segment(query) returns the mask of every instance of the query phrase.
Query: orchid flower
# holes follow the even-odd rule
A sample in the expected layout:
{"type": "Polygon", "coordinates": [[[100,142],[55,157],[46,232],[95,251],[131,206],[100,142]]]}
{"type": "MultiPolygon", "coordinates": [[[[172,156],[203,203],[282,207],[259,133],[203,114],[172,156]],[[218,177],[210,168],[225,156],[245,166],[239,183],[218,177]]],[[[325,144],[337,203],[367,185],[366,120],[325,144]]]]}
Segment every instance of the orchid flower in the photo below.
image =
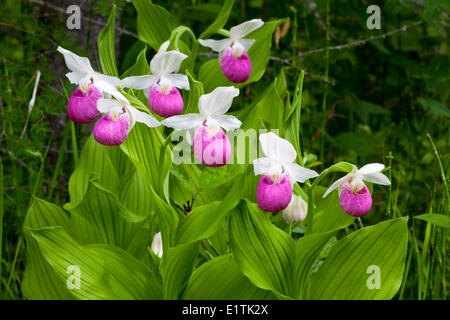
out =
{"type": "Polygon", "coordinates": [[[112,85],[116,85],[120,84],[120,80],[114,77],[104,75],[94,71],[88,58],[79,56],[59,46],[56,50],[63,54],[67,67],[71,70],[66,75],[70,82],[79,86],[71,96],[69,100],[67,109],[69,118],[76,123],[91,123],[99,114],[99,113],[96,107],[97,100],[103,96],[101,92],[112,85]]]}
{"type": "Polygon", "coordinates": [[[98,111],[105,114],[95,123],[93,133],[94,137],[99,143],[110,146],[121,145],[126,139],[129,132],[137,121],[143,123],[149,127],[157,127],[161,124],[156,119],[144,112],[138,110],[130,104],[130,103],[118,90],[109,92],[115,99],[99,99],[97,103],[98,111]]]}
{"type": "Polygon", "coordinates": [[[351,172],[334,182],[323,195],[323,199],[330,194],[334,189],[338,188],[339,192],[339,199],[342,210],[346,213],[353,216],[358,217],[365,215],[371,208],[372,204],[372,200],[370,192],[363,181],[367,181],[373,183],[383,185],[390,185],[389,179],[381,172],[384,168],[384,165],[379,163],[372,163],[364,166],[358,170],[351,172]]]}
{"type": "Polygon", "coordinates": [[[199,114],[190,114],[173,116],[162,121],[163,125],[179,130],[185,130],[194,129],[195,132],[193,142],[194,153],[197,159],[207,166],[220,166],[225,165],[231,156],[231,145],[228,138],[222,129],[229,130],[233,130],[241,127],[241,122],[236,117],[229,115],[225,115],[231,106],[234,97],[239,96],[239,89],[232,87],[218,87],[210,93],[200,96],[199,101],[199,114]]]}
{"type": "Polygon", "coordinates": [[[292,195],[292,186],[295,181],[301,182],[319,176],[316,172],[312,170],[304,168],[293,162],[298,157],[295,149],[290,142],[271,132],[262,134],[259,137],[261,147],[263,152],[266,157],[255,159],[253,163],[255,175],[264,174],[258,184],[257,191],[257,201],[259,206],[263,211],[272,212],[277,212],[284,209],[289,205],[292,195]]]}
{"type": "Polygon", "coordinates": [[[177,51],[166,51],[169,44],[167,41],[161,45],[160,50],[153,58],[150,63],[151,75],[137,76],[128,77],[122,80],[121,86],[140,90],[144,90],[145,95],[149,98],[149,106],[154,112],[163,117],[169,117],[181,113],[183,109],[183,100],[181,95],[177,88],[189,90],[189,84],[187,76],[182,74],[177,74],[183,60],[187,58],[186,55],[177,51]]]}
{"type": "Polygon", "coordinates": [[[293,194],[290,202],[286,209],[283,210],[283,217],[287,224],[290,224],[296,221],[296,225],[300,225],[305,219],[307,215],[307,210],[308,205],[306,201],[304,201],[302,197],[293,194]]]}
{"type": "Polygon", "coordinates": [[[233,82],[238,83],[245,82],[250,77],[252,66],[251,61],[247,53],[247,52],[253,44],[255,40],[253,39],[244,39],[244,37],[260,27],[265,23],[260,19],[254,19],[232,27],[229,32],[230,38],[219,40],[210,39],[206,40],[199,39],[199,43],[203,46],[211,48],[214,51],[219,52],[219,58],[221,65],[221,69],[226,78],[233,82]]]}

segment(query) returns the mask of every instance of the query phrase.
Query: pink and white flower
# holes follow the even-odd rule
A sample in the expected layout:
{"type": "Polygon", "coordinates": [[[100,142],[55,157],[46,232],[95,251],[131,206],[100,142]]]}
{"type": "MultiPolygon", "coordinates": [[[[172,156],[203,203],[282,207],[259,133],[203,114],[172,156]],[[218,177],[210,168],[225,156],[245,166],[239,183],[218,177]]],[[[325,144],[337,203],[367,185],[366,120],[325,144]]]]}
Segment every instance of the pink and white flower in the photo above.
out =
{"type": "Polygon", "coordinates": [[[163,117],[170,117],[181,113],[184,105],[181,94],[177,88],[189,90],[189,84],[187,76],[182,74],[177,74],[183,60],[187,58],[186,55],[177,51],[166,51],[168,44],[167,40],[161,47],[159,52],[153,58],[150,63],[151,75],[137,76],[128,77],[122,80],[122,87],[132,88],[140,90],[144,90],[145,95],[149,98],[149,106],[155,113],[163,117]]]}
{"type": "Polygon", "coordinates": [[[318,176],[317,172],[302,167],[295,163],[297,156],[295,149],[290,142],[271,132],[269,133],[261,134],[259,138],[261,147],[263,152],[266,157],[255,159],[253,163],[255,175],[263,174],[257,188],[257,201],[259,206],[263,211],[270,212],[277,212],[284,209],[289,205],[292,195],[292,185],[297,181],[302,183],[308,179],[313,178],[318,176]]]}
{"type": "Polygon", "coordinates": [[[219,57],[222,72],[226,78],[235,83],[241,83],[246,81],[251,76],[252,64],[247,52],[253,44],[255,40],[253,39],[244,39],[244,37],[260,27],[265,23],[260,19],[253,19],[231,28],[229,32],[230,38],[219,40],[210,39],[206,40],[199,39],[199,43],[203,46],[211,48],[214,51],[219,52],[219,57]]]}
{"type": "Polygon", "coordinates": [[[323,199],[338,187],[340,205],[343,211],[352,216],[359,217],[368,213],[372,206],[372,198],[369,190],[363,181],[367,181],[373,183],[383,185],[390,185],[389,179],[381,172],[384,168],[384,165],[379,163],[372,163],[364,166],[360,169],[349,173],[345,176],[339,179],[332,184],[324,194],[323,199]]]}
{"type": "Polygon", "coordinates": [[[97,100],[103,96],[102,92],[105,92],[113,86],[120,84],[120,80],[114,77],[104,75],[94,71],[88,58],[79,56],[61,47],[56,48],[64,57],[67,67],[71,70],[66,75],[70,82],[79,86],[71,96],[69,100],[67,109],[69,118],[76,123],[89,123],[96,119],[100,114],[97,109],[97,100]]]}
{"type": "Polygon", "coordinates": [[[236,117],[229,115],[225,115],[231,106],[234,97],[239,96],[239,89],[232,87],[218,87],[210,93],[200,96],[199,101],[199,114],[190,114],[173,116],[162,121],[163,125],[179,130],[185,130],[194,129],[193,149],[195,157],[205,165],[210,166],[223,166],[228,162],[231,156],[231,145],[229,139],[222,129],[229,130],[233,130],[241,127],[241,122],[236,117]]]}
{"type": "Polygon", "coordinates": [[[149,127],[157,127],[161,124],[155,118],[144,112],[137,110],[135,107],[131,106],[129,101],[119,91],[112,91],[111,93],[115,99],[99,99],[97,102],[98,111],[105,114],[95,123],[93,134],[96,141],[104,145],[113,146],[122,144],[128,136],[129,132],[137,121],[143,123],[149,127]]]}

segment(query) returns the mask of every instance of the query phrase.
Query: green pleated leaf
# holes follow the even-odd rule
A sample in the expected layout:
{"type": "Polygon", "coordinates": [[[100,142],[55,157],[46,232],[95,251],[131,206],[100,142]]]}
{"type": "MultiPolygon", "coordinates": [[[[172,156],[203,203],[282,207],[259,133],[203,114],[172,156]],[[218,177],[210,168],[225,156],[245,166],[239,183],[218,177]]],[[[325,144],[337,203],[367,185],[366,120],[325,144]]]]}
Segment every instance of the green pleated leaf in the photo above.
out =
{"type": "Polygon", "coordinates": [[[213,259],[203,264],[193,272],[186,290],[183,299],[190,300],[256,300],[275,299],[275,297],[270,291],[259,289],[253,284],[240,272],[239,267],[231,255],[225,255],[213,259]]]}
{"type": "Polygon", "coordinates": [[[234,0],[226,0],[223,5],[218,15],[212,24],[208,26],[208,28],[201,34],[199,38],[205,39],[211,35],[215,33],[224,27],[228,19],[232,9],[234,2],[234,0]]]}
{"type": "Polygon", "coordinates": [[[71,299],[72,297],[67,288],[59,279],[43,256],[35,239],[31,236],[30,229],[43,228],[53,226],[61,226],[69,230],[69,221],[67,213],[61,208],[53,204],[38,198],[34,198],[26,217],[24,224],[24,231],[26,243],[26,265],[23,277],[22,286],[23,295],[28,299],[39,300],[62,300],[71,299]]]}
{"type": "Polygon", "coordinates": [[[124,176],[121,180],[121,184],[123,187],[120,194],[120,202],[129,210],[139,216],[145,217],[152,213],[152,201],[149,195],[150,192],[148,184],[147,184],[139,171],[135,170],[134,172],[128,175],[124,176]]]}
{"type": "MultiPolygon", "coordinates": [[[[86,219],[94,229],[89,230],[96,233],[95,238],[102,243],[115,245],[124,249],[127,249],[139,229],[141,229],[145,220],[150,212],[144,212],[139,215],[132,212],[119,202],[118,198],[112,193],[104,188],[96,182],[91,181],[85,198],[76,207],[66,203],[65,208],[73,214],[79,215],[86,219]]],[[[79,231],[78,236],[82,237],[89,236],[86,229],[85,233],[79,231]]]]}
{"type": "Polygon", "coordinates": [[[122,79],[131,76],[137,76],[146,75],[150,73],[150,67],[146,57],[146,53],[147,47],[145,47],[139,54],[136,59],[136,60],[135,64],[128,69],[123,73],[121,77],[122,79]]]}
{"type": "Polygon", "coordinates": [[[153,4],[152,0],[135,0],[133,3],[137,12],[137,31],[140,39],[144,42],[150,45],[153,49],[158,50],[161,44],[165,41],[169,39],[172,31],[176,26],[175,18],[164,8],[158,5],[153,4]]]}
{"type": "Polygon", "coordinates": [[[345,213],[340,206],[338,192],[334,192],[330,194],[323,200],[322,196],[328,188],[321,187],[319,186],[314,189],[314,195],[316,207],[314,213],[314,217],[313,230],[318,233],[342,229],[352,224],[355,218],[345,213]]]}
{"type": "Polygon", "coordinates": [[[262,95],[261,99],[254,104],[246,108],[240,113],[238,117],[243,122],[242,129],[265,129],[265,126],[262,126],[263,122],[269,124],[269,129],[278,129],[283,128],[283,120],[285,107],[282,98],[278,92],[276,84],[279,78],[277,77],[275,81],[266,89],[262,95]],[[272,106],[269,108],[266,106],[272,106]]]}
{"type": "Polygon", "coordinates": [[[80,299],[161,299],[161,285],[145,265],[128,253],[114,246],[98,244],[82,246],[75,242],[61,227],[52,227],[32,231],[32,235],[37,241],[41,251],[61,282],[65,285],[71,283],[76,285],[69,290],[73,297],[80,299]],[[79,269],[79,274],[71,272],[71,268],[79,269]],[[77,288],[76,278],[79,278],[79,288],[77,288]]]}
{"type": "Polygon", "coordinates": [[[308,297],[312,299],[365,299],[369,300],[376,299],[391,299],[399,289],[401,285],[407,251],[408,234],[407,225],[407,218],[399,218],[379,223],[379,224],[361,229],[339,240],[332,248],[323,264],[317,273],[314,273],[310,280],[310,289],[308,297]]]}
{"type": "Polygon", "coordinates": [[[416,219],[423,220],[431,223],[438,226],[448,229],[450,228],[450,217],[440,214],[435,214],[431,213],[433,214],[423,214],[415,216],[413,217],[416,219]]]}
{"type": "Polygon", "coordinates": [[[168,250],[163,253],[163,258],[160,270],[162,277],[162,284],[163,298],[173,300],[180,298],[187,286],[189,278],[193,270],[194,264],[198,253],[199,245],[198,241],[187,244],[179,245],[168,250]]]}
{"type": "Polygon", "coordinates": [[[324,246],[334,234],[334,232],[330,232],[326,233],[317,233],[305,236],[299,239],[296,245],[294,255],[292,269],[292,282],[291,296],[295,298],[301,299],[306,285],[307,279],[310,273],[314,263],[319,255],[320,252],[324,246]]]}
{"type": "Polygon", "coordinates": [[[241,189],[245,184],[245,179],[243,179],[243,175],[240,174],[234,178],[234,182],[223,201],[216,201],[196,208],[181,220],[177,232],[177,243],[186,243],[207,238],[215,233],[222,228],[226,217],[229,211],[233,209],[239,202],[241,198],[241,189]]]}
{"type": "Polygon", "coordinates": [[[98,42],[100,61],[102,68],[103,73],[107,75],[119,77],[116,63],[115,56],[114,35],[115,27],[115,16],[116,6],[114,5],[111,12],[110,16],[106,25],[101,31],[98,38],[98,42]]]}
{"type": "Polygon", "coordinates": [[[249,278],[251,282],[260,288],[272,291],[276,293],[286,294],[289,286],[288,280],[291,260],[294,250],[294,243],[288,235],[273,225],[269,219],[269,214],[262,211],[254,204],[248,201],[241,201],[238,207],[233,212],[230,217],[229,228],[230,242],[234,258],[238,264],[242,273],[249,278]]]}
{"type": "Polygon", "coordinates": [[[302,70],[298,78],[296,87],[294,93],[293,102],[291,106],[290,114],[286,122],[287,128],[285,133],[286,139],[292,143],[295,148],[297,154],[300,159],[302,155],[300,147],[300,130],[301,114],[302,94],[304,74],[304,71],[302,70]]]}
{"type": "Polygon", "coordinates": [[[104,146],[96,142],[92,135],[91,135],[83,148],[78,164],[69,181],[69,190],[71,203],[74,207],[83,200],[87,191],[89,181],[93,176],[96,180],[96,181],[107,188],[112,192],[118,194],[119,192],[119,176],[115,166],[111,158],[111,154],[113,151],[110,147],[104,146]]]}
{"type": "Polygon", "coordinates": [[[272,45],[272,35],[278,25],[279,25],[285,21],[285,19],[280,19],[275,21],[266,22],[263,27],[254,31],[245,37],[246,38],[256,40],[248,52],[250,58],[252,63],[252,73],[247,81],[239,84],[233,83],[227,79],[223,75],[220,67],[220,63],[218,59],[213,59],[205,62],[200,68],[198,78],[205,86],[205,91],[208,92],[219,86],[233,86],[241,88],[248,84],[259,80],[263,76],[269,62],[270,53],[270,49],[272,45]]]}
{"type": "Polygon", "coordinates": [[[155,191],[158,195],[162,196],[164,187],[163,186],[165,180],[169,172],[172,154],[169,148],[165,148],[165,153],[160,152],[164,142],[160,128],[150,128],[145,125],[137,122],[130,132],[126,140],[121,146],[121,148],[141,173],[144,178],[155,191]],[[161,163],[161,157],[163,158],[161,163]]]}
{"type": "Polygon", "coordinates": [[[121,148],[133,163],[144,179],[147,184],[149,193],[148,196],[151,201],[152,207],[158,218],[160,224],[163,242],[163,248],[166,250],[175,244],[176,230],[178,222],[178,216],[175,210],[167,202],[163,200],[166,194],[164,185],[168,175],[171,164],[171,159],[172,155],[170,149],[166,148],[161,152],[164,142],[159,128],[149,128],[141,123],[136,123],[125,142],[121,146],[121,148]]]}

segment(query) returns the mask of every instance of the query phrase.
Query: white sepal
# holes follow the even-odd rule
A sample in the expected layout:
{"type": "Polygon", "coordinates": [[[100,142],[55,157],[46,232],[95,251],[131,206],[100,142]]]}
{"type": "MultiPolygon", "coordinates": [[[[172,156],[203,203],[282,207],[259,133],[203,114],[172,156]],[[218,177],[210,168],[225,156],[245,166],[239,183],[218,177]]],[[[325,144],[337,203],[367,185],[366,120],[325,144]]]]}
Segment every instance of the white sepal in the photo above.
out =
{"type": "Polygon", "coordinates": [[[228,131],[240,128],[242,124],[242,122],[234,116],[232,115],[217,115],[213,117],[214,121],[215,119],[219,125],[223,128],[228,131]]]}
{"type": "Polygon", "coordinates": [[[106,113],[108,112],[115,107],[120,107],[121,105],[121,104],[118,100],[112,99],[107,99],[101,98],[97,100],[97,107],[98,111],[102,113],[106,113]]]}
{"type": "Polygon", "coordinates": [[[67,66],[71,71],[80,73],[85,74],[89,73],[94,72],[94,71],[91,66],[89,59],[86,57],[81,57],[75,54],[70,51],[63,48],[59,46],[57,49],[64,57],[67,66]]]}
{"type": "Polygon", "coordinates": [[[302,183],[307,180],[318,176],[318,173],[313,170],[301,167],[301,166],[295,163],[284,163],[283,166],[290,179],[291,179],[291,183],[294,183],[294,181],[297,181],[302,183]]]}
{"type": "Polygon", "coordinates": [[[358,173],[362,175],[377,172],[381,172],[384,168],[385,167],[383,164],[377,163],[373,163],[365,165],[358,170],[358,173]]]}
{"type": "Polygon", "coordinates": [[[253,31],[263,26],[264,22],[260,19],[253,19],[249,21],[248,21],[233,27],[230,30],[230,38],[234,40],[238,40],[241,39],[252,32],[253,31]]]}
{"type": "Polygon", "coordinates": [[[169,74],[165,76],[175,87],[182,89],[189,90],[189,83],[187,75],[181,74],[169,74]]]}
{"type": "Polygon", "coordinates": [[[169,74],[178,72],[178,71],[183,60],[187,58],[187,55],[177,51],[166,51],[168,52],[157,53],[153,58],[150,63],[150,67],[152,74],[157,75],[161,77],[169,74]]]}
{"type": "Polygon", "coordinates": [[[134,122],[139,122],[144,124],[151,128],[160,126],[160,122],[153,117],[146,113],[138,110],[134,107],[130,105],[129,104],[126,108],[130,113],[132,117],[133,122],[131,127],[135,126],[134,125],[134,122]]]}
{"type": "Polygon", "coordinates": [[[346,181],[347,176],[345,176],[335,181],[326,191],[323,195],[322,198],[324,198],[334,190],[340,186],[344,181],[345,179],[346,181]]]}
{"type": "Polygon", "coordinates": [[[267,133],[261,134],[259,138],[261,147],[264,154],[268,157],[278,161],[287,162],[294,162],[297,156],[295,149],[290,142],[286,140],[281,138],[275,134],[271,132],[267,133]]]}
{"type": "Polygon", "coordinates": [[[379,172],[372,172],[374,173],[365,174],[361,175],[362,180],[377,184],[382,185],[389,185],[391,184],[388,178],[383,173],[379,172]]]}
{"type": "Polygon", "coordinates": [[[198,105],[200,113],[201,114],[206,117],[217,115],[223,115],[228,111],[232,104],[233,98],[239,95],[239,89],[232,86],[230,87],[218,87],[211,92],[211,93],[200,96],[198,105]]]}
{"type": "Polygon", "coordinates": [[[127,88],[131,88],[139,90],[144,90],[142,89],[150,88],[158,81],[159,77],[156,75],[144,75],[142,76],[131,76],[126,78],[122,80],[121,85],[123,87],[127,88]]]}
{"type": "Polygon", "coordinates": [[[194,114],[190,113],[192,114],[178,115],[174,116],[164,119],[161,123],[165,126],[173,128],[177,130],[187,130],[195,127],[201,125],[204,120],[202,116],[199,114],[194,114]]]}
{"type": "Polygon", "coordinates": [[[228,38],[220,40],[206,39],[208,40],[199,39],[199,42],[202,46],[211,48],[213,51],[217,52],[221,52],[232,45],[230,44],[234,41],[231,39],[228,38]]]}

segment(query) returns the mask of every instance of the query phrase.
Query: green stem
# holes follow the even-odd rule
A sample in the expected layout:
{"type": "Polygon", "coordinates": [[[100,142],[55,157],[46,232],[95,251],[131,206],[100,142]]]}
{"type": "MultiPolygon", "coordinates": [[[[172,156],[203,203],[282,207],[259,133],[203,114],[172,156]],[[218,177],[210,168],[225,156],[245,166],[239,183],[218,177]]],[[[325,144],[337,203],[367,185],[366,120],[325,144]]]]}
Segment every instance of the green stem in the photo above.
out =
{"type": "Polygon", "coordinates": [[[78,162],[78,152],[76,134],[76,128],[74,122],[70,120],[71,128],[71,132],[72,144],[73,154],[74,166],[76,169],[78,162]]]}
{"type": "Polygon", "coordinates": [[[69,135],[69,128],[67,125],[64,132],[64,135],[58,155],[58,156],[55,168],[50,184],[50,188],[48,198],[49,201],[51,201],[56,183],[64,158],[66,152],[69,135]]]}
{"type": "Polygon", "coordinates": [[[389,155],[389,156],[385,157],[388,159],[389,171],[389,180],[391,183],[389,186],[388,203],[387,209],[387,213],[388,219],[392,219],[391,212],[392,210],[392,161],[394,157],[393,158],[392,153],[390,150],[389,155]]]}

